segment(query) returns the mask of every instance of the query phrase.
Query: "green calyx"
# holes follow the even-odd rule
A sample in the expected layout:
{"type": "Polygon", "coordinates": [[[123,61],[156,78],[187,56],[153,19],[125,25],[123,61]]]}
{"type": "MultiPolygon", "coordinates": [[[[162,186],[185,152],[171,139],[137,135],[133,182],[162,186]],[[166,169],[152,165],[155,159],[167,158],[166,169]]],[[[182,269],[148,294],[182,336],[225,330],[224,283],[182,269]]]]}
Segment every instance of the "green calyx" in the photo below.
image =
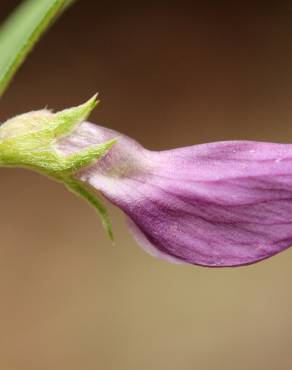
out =
{"type": "Polygon", "coordinates": [[[74,131],[89,115],[97,104],[96,95],[84,104],[55,113],[45,110],[36,111],[23,114],[10,119],[0,126],[0,166],[5,167],[16,167],[29,168],[65,184],[68,189],[87,200],[97,211],[101,217],[103,224],[107,231],[111,239],[113,239],[111,224],[106,209],[100,202],[92,190],[77,179],[76,175],[77,171],[90,165],[107,153],[115,143],[115,139],[108,141],[104,143],[86,148],[70,155],[65,156],[58,153],[55,146],[59,139],[68,135],[74,131]]]}

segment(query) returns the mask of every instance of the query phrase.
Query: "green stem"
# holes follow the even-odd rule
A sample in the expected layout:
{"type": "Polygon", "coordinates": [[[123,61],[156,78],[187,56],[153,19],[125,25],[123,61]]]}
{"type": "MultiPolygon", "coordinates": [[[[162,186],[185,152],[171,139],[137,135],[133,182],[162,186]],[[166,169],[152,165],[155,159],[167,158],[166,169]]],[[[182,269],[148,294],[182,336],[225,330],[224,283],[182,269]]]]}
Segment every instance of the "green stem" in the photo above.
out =
{"type": "Polygon", "coordinates": [[[0,96],[3,94],[14,75],[33,47],[37,42],[41,36],[53,21],[73,0],[27,0],[22,3],[0,28],[0,96]]]}

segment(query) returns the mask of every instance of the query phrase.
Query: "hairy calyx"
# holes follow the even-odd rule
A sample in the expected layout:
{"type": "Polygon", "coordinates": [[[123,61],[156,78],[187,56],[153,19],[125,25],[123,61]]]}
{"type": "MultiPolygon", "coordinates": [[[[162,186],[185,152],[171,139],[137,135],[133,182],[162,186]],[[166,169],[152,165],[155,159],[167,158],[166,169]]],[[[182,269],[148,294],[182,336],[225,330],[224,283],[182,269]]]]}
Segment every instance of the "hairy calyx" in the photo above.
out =
{"type": "Polygon", "coordinates": [[[10,119],[0,126],[0,165],[8,167],[22,167],[34,170],[47,176],[63,183],[72,191],[86,199],[98,212],[102,216],[102,221],[109,235],[112,239],[112,232],[110,222],[105,208],[97,198],[95,192],[86,184],[80,181],[77,174],[81,169],[89,166],[98,160],[107,153],[116,142],[115,138],[103,142],[98,144],[90,145],[82,149],[71,154],[65,155],[57,150],[58,142],[75,131],[82,122],[86,119],[97,104],[95,96],[82,105],[55,113],[45,110],[35,111],[23,114],[10,119]]]}

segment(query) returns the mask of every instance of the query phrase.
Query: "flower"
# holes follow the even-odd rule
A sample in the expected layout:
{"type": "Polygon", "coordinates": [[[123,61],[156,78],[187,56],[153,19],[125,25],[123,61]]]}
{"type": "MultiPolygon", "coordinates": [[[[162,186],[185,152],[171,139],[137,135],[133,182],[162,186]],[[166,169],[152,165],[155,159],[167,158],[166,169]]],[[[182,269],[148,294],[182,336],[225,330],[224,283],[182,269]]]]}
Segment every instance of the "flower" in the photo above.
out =
{"type": "Polygon", "coordinates": [[[128,217],[130,229],[138,243],[151,254],[172,262],[185,263],[214,267],[235,266],[250,264],[268,258],[289,247],[292,243],[292,145],[245,141],[229,141],[197,145],[189,147],[157,152],[147,150],[131,138],[109,129],[84,122],[69,136],[58,143],[57,150],[65,155],[69,155],[94,145],[104,143],[116,137],[117,141],[105,155],[89,167],[81,169],[76,175],[80,181],[87,184],[101,192],[106,198],[120,208],[128,217]]]}
{"type": "Polygon", "coordinates": [[[80,106],[55,113],[45,110],[27,113],[10,119],[0,127],[0,166],[17,166],[33,169],[65,184],[70,190],[86,199],[100,213],[104,226],[112,238],[111,225],[105,208],[96,197],[95,190],[99,191],[127,215],[129,227],[138,243],[150,254],[174,263],[185,263],[213,267],[238,266],[254,263],[272,256],[288,248],[292,243],[292,145],[245,141],[231,141],[210,143],[157,152],[145,149],[133,139],[114,131],[85,121],[96,104],[95,97],[80,106]]]}

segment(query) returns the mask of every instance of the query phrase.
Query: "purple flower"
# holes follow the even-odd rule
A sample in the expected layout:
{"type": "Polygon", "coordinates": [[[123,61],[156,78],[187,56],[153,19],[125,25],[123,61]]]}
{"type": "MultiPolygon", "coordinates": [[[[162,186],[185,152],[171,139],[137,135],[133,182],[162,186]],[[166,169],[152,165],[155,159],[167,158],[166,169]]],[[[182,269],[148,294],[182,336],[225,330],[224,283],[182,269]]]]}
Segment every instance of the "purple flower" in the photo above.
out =
{"type": "Polygon", "coordinates": [[[174,262],[216,267],[246,265],[268,258],[289,247],[292,243],[292,145],[245,141],[233,141],[219,142],[157,152],[147,150],[133,140],[126,136],[105,128],[84,122],[68,137],[58,144],[58,150],[67,155],[112,138],[117,138],[117,142],[105,156],[90,166],[78,172],[78,179],[98,190],[128,216],[130,228],[139,244],[152,255],[174,262]]]}

